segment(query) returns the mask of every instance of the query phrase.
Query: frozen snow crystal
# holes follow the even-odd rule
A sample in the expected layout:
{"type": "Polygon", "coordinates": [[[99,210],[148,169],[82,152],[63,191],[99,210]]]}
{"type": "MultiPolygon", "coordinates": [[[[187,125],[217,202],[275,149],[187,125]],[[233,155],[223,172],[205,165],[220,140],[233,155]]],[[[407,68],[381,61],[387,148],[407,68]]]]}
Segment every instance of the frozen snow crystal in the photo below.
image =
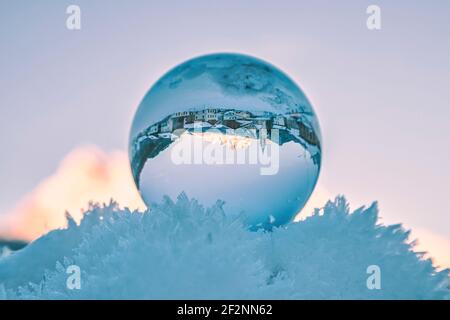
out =
{"type": "Polygon", "coordinates": [[[223,203],[219,201],[211,208],[205,209],[196,201],[182,193],[175,202],[168,198],[148,212],[142,213],[119,209],[115,203],[104,206],[90,206],[79,226],[68,216],[68,229],[51,231],[23,249],[0,259],[0,298],[15,299],[132,299],[261,299],[383,299],[448,299],[449,270],[437,271],[430,260],[425,260],[422,255],[413,251],[414,243],[408,241],[409,232],[404,230],[401,225],[384,226],[377,224],[378,212],[376,204],[350,212],[346,199],[339,197],[305,220],[268,231],[248,231],[241,220],[228,218],[222,210],[223,203]],[[369,289],[366,283],[368,278],[367,267],[377,265],[380,269],[380,289],[369,289]],[[67,267],[77,265],[81,269],[79,289],[69,288],[67,267]]]}

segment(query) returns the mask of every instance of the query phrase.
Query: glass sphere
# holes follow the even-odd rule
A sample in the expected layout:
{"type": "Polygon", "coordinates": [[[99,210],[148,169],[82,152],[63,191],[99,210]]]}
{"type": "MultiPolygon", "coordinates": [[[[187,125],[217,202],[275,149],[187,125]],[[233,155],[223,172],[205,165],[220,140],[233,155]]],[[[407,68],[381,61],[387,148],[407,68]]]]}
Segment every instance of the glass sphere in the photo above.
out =
{"type": "Polygon", "coordinates": [[[285,74],[267,62],[246,55],[234,54],[212,54],[189,60],[177,66],[159,79],[144,97],[137,110],[132,124],[129,147],[129,154],[134,181],[145,203],[149,206],[160,201],[167,195],[173,199],[183,193],[206,206],[211,206],[222,200],[222,207],[226,215],[239,217],[252,229],[263,228],[267,229],[289,223],[303,207],[311,194],[317,181],[321,164],[321,139],[318,121],[311,105],[299,87],[285,74]]]}

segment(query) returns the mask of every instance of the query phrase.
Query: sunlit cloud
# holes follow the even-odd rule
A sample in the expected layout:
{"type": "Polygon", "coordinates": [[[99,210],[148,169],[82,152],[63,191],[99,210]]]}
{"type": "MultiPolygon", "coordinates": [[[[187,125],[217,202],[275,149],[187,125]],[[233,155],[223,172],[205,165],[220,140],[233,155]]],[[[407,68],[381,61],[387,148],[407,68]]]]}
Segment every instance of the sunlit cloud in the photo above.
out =
{"type": "Polygon", "coordinates": [[[450,239],[442,235],[436,233],[430,230],[422,228],[413,228],[411,234],[413,239],[418,239],[418,243],[416,247],[417,251],[427,252],[426,257],[432,259],[434,264],[440,267],[446,268],[450,268],[450,239]]]}
{"type": "Polygon", "coordinates": [[[311,216],[316,208],[321,208],[325,205],[328,200],[332,200],[336,195],[333,196],[323,185],[319,182],[316,186],[313,192],[305,205],[302,209],[297,215],[294,220],[297,221],[303,220],[309,216],[311,216]]]}
{"type": "Polygon", "coordinates": [[[108,154],[93,146],[87,146],[78,148],[69,153],[62,161],[54,174],[44,180],[18,203],[10,212],[0,215],[0,237],[13,238],[17,239],[32,240],[53,229],[65,227],[67,223],[64,212],[68,211],[76,221],[81,220],[83,209],[87,209],[89,202],[108,203],[112,198],[119,203],[120,207],[127,207],[131,209],[146,209],[140,197],[133,181],[126,152],[116,151],[108,154]]]}

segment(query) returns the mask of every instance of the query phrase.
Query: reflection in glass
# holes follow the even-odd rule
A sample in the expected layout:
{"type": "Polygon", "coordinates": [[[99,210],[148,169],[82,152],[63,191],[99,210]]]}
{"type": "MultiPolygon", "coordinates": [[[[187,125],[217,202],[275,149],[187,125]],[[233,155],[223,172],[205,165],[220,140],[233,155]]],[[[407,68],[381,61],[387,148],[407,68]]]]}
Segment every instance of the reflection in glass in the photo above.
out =
{"type": "Polygon", "coordinates": [[[310,103],[296,84],[272,65],[252,57],[234,54],[212,54],[187,61],[168,72],[148,92],[138,108],[132,125],[130,141],[130,159],[134,180],[147,206],[159,201],[166,195],[174,198],[183,192],[207,206],[215,204],[218,199],[223,200],[223,210],[228,215],[240,215],[251,228],[263,227],[267,229],[287,223],[302,209],[313,190],[319,174],[321,162],[321,141],[319,125],[310,103]]]}

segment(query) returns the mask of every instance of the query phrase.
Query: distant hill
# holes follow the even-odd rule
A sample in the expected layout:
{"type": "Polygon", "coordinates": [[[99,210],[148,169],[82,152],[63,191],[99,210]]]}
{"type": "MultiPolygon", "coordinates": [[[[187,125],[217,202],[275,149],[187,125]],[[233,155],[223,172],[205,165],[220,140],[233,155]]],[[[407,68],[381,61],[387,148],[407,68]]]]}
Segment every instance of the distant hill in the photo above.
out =
{"type": "Polygon", "coordinates": [[[14,251],[19,250],[26,246],[28,243],[24,241],[18,240],[13,240],[1,239],[0,237],[0,248],[4,247],[8,247],[9,249],[14,251]]]}

